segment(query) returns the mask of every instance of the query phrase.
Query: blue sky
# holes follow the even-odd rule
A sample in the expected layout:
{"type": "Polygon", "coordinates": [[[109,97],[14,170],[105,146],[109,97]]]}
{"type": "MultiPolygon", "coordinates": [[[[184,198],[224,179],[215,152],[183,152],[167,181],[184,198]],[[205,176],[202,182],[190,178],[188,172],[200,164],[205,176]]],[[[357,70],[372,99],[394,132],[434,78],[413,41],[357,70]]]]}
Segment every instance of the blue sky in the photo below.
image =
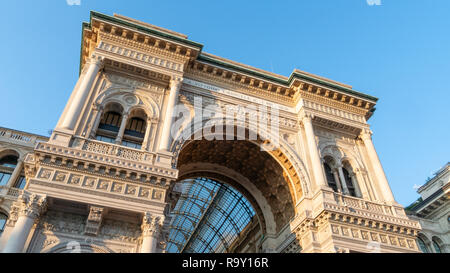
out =
{"type": "Polygon", "coordinates": [[[450,0],[381,0],[381,6],[369,6],[365,0],[257,1],[159,1],[80,0],[82,5],[68,5],[66,0],[17,1],[4,1],[0,4],[3,11],[0,21],[2,27],[0,78],[0,126],[46,135],[54,127],[77,80],[82,22],[89,20],[89,11],[94,10],[111,15],[117,13],[186,34],[192,40],[204,44],[204,51],[273,72],[288,76],[296,68],[352,85],[354,89],[380,98],[375,114],[369,121],[374,132],[373,139],[397,201],[406,206],[418,197],[413,185],[422,185],[427,177],[450,160],[449,136],[450,22],[450,0]]]}

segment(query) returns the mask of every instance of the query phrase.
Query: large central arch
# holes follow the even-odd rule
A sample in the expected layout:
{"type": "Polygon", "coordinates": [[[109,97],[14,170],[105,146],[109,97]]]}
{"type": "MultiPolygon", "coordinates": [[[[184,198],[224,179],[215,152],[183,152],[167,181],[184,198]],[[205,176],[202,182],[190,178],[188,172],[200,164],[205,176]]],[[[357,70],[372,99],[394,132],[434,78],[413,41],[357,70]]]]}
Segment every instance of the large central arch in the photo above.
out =
{"type": "MultiPolygon", "coordinates": [[[[283,142],[276,149],[268,150],[261,149],[261,145],[270,143],[270,140],[263,140],[258,136],[256,140],[249,140],[250,132],[248,128],[240,128],[236,126],[234,132],[243,129],[246,136],[245,140],[230,140],[224,135],[223,140],[218,139],[210,140],[204,139],[194,140],[195,130],[190,139],[185,140],[179,136],[172,144],[172,151],[175,155],[174,165],[179,171],[179,180],[197,177],[206,177],[229,185],[238,190],[242,195],[246,197],[255,209],[264,235],[277,235],[290,221],[296,215],[296,205],[308,190],[306,186],[307,177],[301,162],[292,160],[293,156],[283,142]]],[[[195,126],[191,128],[205,128],[195,126]]]]}

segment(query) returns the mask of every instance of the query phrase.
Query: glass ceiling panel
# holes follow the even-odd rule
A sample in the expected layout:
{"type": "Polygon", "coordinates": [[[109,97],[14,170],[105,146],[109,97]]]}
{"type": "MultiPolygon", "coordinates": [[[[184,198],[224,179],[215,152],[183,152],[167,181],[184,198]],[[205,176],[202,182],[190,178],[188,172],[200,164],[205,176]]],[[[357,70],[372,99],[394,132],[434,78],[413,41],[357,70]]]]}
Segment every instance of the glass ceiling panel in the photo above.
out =
{"type": "Polygon", "coordinates": [[[166,250],[170,253],[178,253],[182,252],[191,253],[216,253],[227,252],[229,247],[239,236],[242,231],[252,220],[255,215],[255,213],[250,203],[236,190],[228,186],[206,178],[199,178],[195,179],[189,179],[179,182],[180,197],[175,207],[171,213],[172,219],[171,221],[168,242],[166,250]]]}

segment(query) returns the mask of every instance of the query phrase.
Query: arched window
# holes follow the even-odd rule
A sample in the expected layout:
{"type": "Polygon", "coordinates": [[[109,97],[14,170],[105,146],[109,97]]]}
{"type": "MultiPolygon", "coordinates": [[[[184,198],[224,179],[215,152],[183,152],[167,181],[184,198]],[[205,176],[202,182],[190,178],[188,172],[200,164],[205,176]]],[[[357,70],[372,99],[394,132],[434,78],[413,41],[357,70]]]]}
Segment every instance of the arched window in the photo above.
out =
{"type": "Polygon", "coordinates": [[[108,111],[110,112],[107,112],[103,115],[98,128],[97,130],[96,139],[100,141],[112,143],[114,143],[120,128],[120,124],[122,119],[122,115],[118,113],[113,111],[108,111]]]}
{"type": "Polygon", "coordinates": [[[436,238],[433,238],[432,241],[433,247],[436,253],[442,253],[441,250],[440,244],[438,243],[436,238]]]}
{"type": "Polygon", "coordinates": [[[357,196],[356,193],[355,187],[352,181],[352,179],[349,172],[346,168],[342,168],[343,174],[344,174],[345,182],[346,184],[350,195],[355,197],[357,196]]]}
{"type": "Polygon", "coordinates": [[[134,117],[129,120],[125,129],[123,141],[122,140],[122,145],[138,149],[140,149],[142,145],[144,139],[146,127],[146,122],[142,118],[134,117]]]}
{"type": "Polygon", "coordinates": [[[8,217],[6,214],[0,212],[0,233],[2,233],[5,227],[8,217]]]}
{"type": "Polygon", "coordinates": [[[133,148],[141,149],[144,140],[146,129],[147,124],[146,123],[147,116],[145,112],[141,109],[135,109],[130,112],[130,118],[128,120],[126,125],[122,142],[122,145],[133,148]]]}
{"type": "Polygon", "coordinates": [[[417,243],[420,249],[423,253],[429,253],[429,252],[428,248],[423,240],[423,238],[422,240],[419,236],[417,239],[417,243]]]}
{"type": "Polygon", "coordinates": [[[120,104],[116,103],[111,103],[106,105],[105,109],[101,117],[99,125],[96,131],[96,139],[105,142],[114,143],[117,136],[119,132],[122,119],[123,108],[120,104]]]}
{"type": "Polygon", "coordinates": [[[0,166],[9,167],[7,168],[12,168],[14,169],[16,167],[18,159],[18,157],[13,155],[7,155],[9,156],[4,156],[4,157],[0,159],[0,166]]]}
{"type": "Polygon", "coordinates": [[[325,172],[328,185],[336,192],[338,192],[338,187],[336,182],[335,177],[331,168],[328,163],[325,162],[324,165],[325,172]]]}
{"type": "Polygon", "coordinates": [[[2,157],[0,160],[0,186],[6,186],[14,170],[17,165],[18,157],[14,155],[9,155],[2,157]]]}

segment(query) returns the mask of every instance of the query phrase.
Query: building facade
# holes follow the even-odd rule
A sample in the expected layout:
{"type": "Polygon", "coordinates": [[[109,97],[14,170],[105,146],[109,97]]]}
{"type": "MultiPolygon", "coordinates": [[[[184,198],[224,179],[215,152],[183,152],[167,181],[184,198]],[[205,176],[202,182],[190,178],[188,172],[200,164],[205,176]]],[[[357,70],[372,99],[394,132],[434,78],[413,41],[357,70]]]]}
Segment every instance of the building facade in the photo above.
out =
{"type": "Polygon", "coordinates": [[[410,218],[419,222],[422,228],[418,236],[418,245],[421,251],[425,253],[450,253],[450,204],[449,200],[450,196],[450,163],[447,163],[430,179],[422,186],[418,189],[418,193],[422,196],[418,200],[405,209],[410,218]]]}
{"type": "Polygon", "coordinates": [[[371,138],[372,133],[367,122],[374,112],[377,98],[356,91],[350,86],[295,69],[288,78],[203,52],[201,44],[191,41],[184,35],[118,15],[110,16],[92,11],[90,22],[83,24],[80,77],[52,134],[48,139],[4,129],[0,135],[2,168],[13,167],[10,182],[2,186],[2,213],[5,224],[2,232],[0,249],[7,252],[222,252],[420,252],[415,240],[420,230],[419,222],[408,218],[403,207],[395,201],[371,138]],[[21,171],[26,181],[23,189],[14,188],[21,171]],[[20,142],[14,135],[31,140],[20,142]]]}

